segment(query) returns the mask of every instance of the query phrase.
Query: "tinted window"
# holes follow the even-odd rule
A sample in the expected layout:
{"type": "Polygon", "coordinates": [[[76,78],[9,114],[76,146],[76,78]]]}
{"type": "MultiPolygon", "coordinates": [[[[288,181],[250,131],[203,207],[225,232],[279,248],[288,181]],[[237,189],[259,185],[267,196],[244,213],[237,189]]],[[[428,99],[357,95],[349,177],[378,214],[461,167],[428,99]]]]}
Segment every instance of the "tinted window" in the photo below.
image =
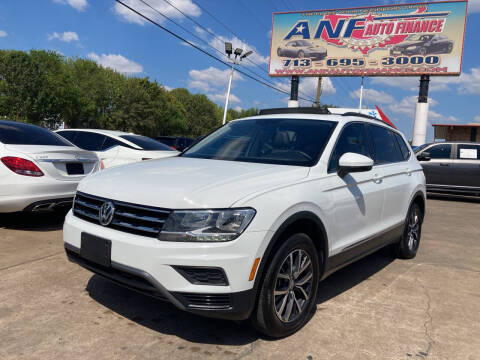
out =
{"type": "Polygon", "coordinates": [[[298,40],[297,42],[298,46],[314,46],[311,43],[305,40],[298,40]]]}
{"type": "Polygon", "coordinates": [[[65,146],[72,146],[70,143],[60,136],[46,129],[36,126],[28,124],[5,121],[0,121],[0,142],[6,144],[29,145],[65,146]]]}
{"type": "Polygon", "coordinates": [[[105,136],[97,133],[89,132],[79,131],[74,141],[75,145],[83,149],[91,151],[101,151],[103,143],[105,139],[105,136]]]}
{"type": "Polygon", "coordinates": [[[166,145],[158,141],[145,136],[135,135],[121,135],[120,137],[129,141],[140,147],[141,149],[151,151],[157,150],[158,151],[173,151],[173,149],[172,149],[166,145]]]}
{"type": "Polygon", "coordinates": [[[367,125],[369,132],[370,138],[372,142],[375,154],[374,159],[376,164],[382,164],[398,162],[403,161],[403,156],[401,152],[391,131],[384,127],[372,125],[367,125]]]}
{"type": "Polygon", "coordinates": [[[464,160],[480,160],[480,145],[475,145],[459,144],[457,147],[457,159],[464,160]]]}
{"type": "Polygon", "coordinates": [[[429,153],[431,158],[434,159],[450,159],[452,146],[451,144],[438,144],[440,145],[435,145],[425,150],[425,152],[429,153]]]}
{"type": "Polygon", "coordinates": [[[336,125],[336,122],[314,120],[292,119],[253,119],[249,120],[233,121],[219,129],[188,149],[182,156],[186,157],[223,160],[275,164],[303,166],[312,166],[317,162],[336,125]]]}
{"type": "Polygon", "coordinates": [[[108,136],[106,136],[102,147],[102,151],[107,150],[115,146],[121,146],[129,148],[134,148],[126,144],[108,136]]]}
{"type": "Polygon", "coordinates": [[[343,130],[340,136],[330,159],[328,170],[330,172],[338,171],[338,163],[341,156],[346,153],[357,153],[369,157],[371,157],[370,151],[368,145],[367,137],[364,123],[353,123],[347,125],[343,130]]]}
{"type": "Polygon", "coordinates": [[[74,131],[60,131],[56,133],[73,143],[73,141],[76,135],[76,132],[74,131]]]}
{"type": "Polygon", "coordinates": [[[397,133],[393,133],[397,141],[403,156],[404,161],[405,160],[408,160],[410,156],[410,151],[404,140],[401,135],[397,133]]]}

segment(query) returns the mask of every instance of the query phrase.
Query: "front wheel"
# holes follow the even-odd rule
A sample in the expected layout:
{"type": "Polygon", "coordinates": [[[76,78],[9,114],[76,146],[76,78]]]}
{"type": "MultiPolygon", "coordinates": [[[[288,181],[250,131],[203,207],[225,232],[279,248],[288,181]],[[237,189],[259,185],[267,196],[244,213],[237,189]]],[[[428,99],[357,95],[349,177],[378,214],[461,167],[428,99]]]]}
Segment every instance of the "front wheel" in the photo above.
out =
{"type": "Polygon", "coordinates": [[[269,336],[277,338],[291,335],[304,326],[313,314],[316,304],[319,277],[320,259],[317,249],[309,236],[302,233],[297,233],[289,237],[277,251],[266,270],[265,277],[261,285],[257,306],[251,319],[256,329],[269,336]]]}
{"type": "Polygon", "coordinates": [[[420,207],[417,203],[413,203],[410,207],[406,220],[405,225],[404,232],[401,240],[397,245],[396,252],[398,257],[404,259],[411,259],[415,257],[417,253],[419,247],[424,214],[423,213],[420,207]]]}

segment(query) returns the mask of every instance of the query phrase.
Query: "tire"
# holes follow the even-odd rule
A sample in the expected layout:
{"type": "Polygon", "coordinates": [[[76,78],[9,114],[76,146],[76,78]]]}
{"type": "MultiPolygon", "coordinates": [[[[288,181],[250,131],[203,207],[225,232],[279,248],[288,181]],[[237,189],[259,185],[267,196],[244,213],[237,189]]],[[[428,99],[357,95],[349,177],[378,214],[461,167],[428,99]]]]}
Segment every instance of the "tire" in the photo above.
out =
{"type": "Polygon", "coordinates": [[[450,44],[449,46],[448,44],[447,53],[451,53],[453,49],[453,45],[450,44]]]}
{"type": "Polygon", "coordinates": [[[419,53],[421,53],[419,54],[423,56],[427,55],[427,49],[425,48],[421,48],[419,53]]]}
{"type": "Polygon", "coordinates": [[[305,56],[305,55],[304,51],[300,50],[297,55],[297,58],[304,58],[305,56]]]}
{"type": "Polygon", "coordinates": [[[417,253],[419,247],[421,236],[421,232],[423,221],[424,215],[420,207],[417,203],[413,203],[410,207],[406,218],[404,231],[402,237],[400,241],[396,246],[396,254],[398,258],[405,259],[411,259],[415,257],[417,253]]]}
{"type": "Polygon", "coordinates": [[[258,302],[250,320],[255,328],[262,333],[273,338],[279,338],[289,336],[303,327],[313,315],[316,308],[316,301],[319,278],[320,260],[318,252],[310,237],[302,233],[291,234],[276,252],[273,258],[269,259],[269,264],[259,290],[258,302]],[[289,266],[293,263],[293,267],[289,266]]]}

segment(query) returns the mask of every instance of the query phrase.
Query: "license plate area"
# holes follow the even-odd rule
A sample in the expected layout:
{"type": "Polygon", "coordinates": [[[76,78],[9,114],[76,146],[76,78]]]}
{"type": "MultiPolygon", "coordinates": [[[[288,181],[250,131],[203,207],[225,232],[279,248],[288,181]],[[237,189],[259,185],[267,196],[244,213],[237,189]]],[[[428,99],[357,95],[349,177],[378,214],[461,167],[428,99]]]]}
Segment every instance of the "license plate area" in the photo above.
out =
{"type": "Polygon", "coordinates": [[[111,247],[112,243],[111,240],[104,239],[87,233],[81,233],[81,241],[80,256],[87,260],[106,267],[111,267],[111,247]]]}
{"type": "Polygon", "coordinates": [[[68,176],[69,175],[83,175],[84,173],[84,168],[82,163],[66,163],[66,168],[68,176]]]}

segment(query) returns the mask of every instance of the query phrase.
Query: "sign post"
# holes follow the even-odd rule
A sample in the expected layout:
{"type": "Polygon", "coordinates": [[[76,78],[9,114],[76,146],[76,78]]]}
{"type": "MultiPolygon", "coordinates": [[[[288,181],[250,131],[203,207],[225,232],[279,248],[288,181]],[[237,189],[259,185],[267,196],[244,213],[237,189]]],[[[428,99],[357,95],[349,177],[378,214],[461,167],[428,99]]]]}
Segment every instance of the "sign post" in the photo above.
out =
{"type": "Polygon", "coordinates": [[[428,112],[429,108],[428,99],[428,92],[429,88],[430,76],[428,75],[422,75],[420,79],[420,84],[418,102],[416,108],[413,134],[412,145],[417,146],[422,145],[426,143],[426,133],[428,122],[428,112]]]}

